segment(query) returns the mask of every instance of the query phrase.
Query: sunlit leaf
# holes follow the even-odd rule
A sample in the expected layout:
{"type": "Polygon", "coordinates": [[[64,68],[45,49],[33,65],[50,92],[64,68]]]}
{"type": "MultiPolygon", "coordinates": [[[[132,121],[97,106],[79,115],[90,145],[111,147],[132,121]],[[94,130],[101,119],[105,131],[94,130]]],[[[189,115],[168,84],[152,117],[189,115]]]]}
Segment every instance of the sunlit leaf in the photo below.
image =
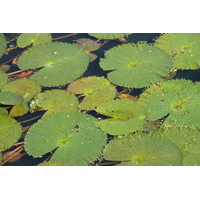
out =
{"type": "Polygon", "coordinates": [[[81,76],[86,70],[89,63],[89,58],[86,51],[75,45],[66,43],[58,42],[54,42],[50,44],[41,45],[30,48],[26,51],[19,57],[18,64],[19,68],[24,70],[29,69],[43,68],[33,74],[30,78],[35,80],[43,86],[51,87],[54,86],[58,86],[67,84],[81,76]]]}
{"type": "Polygon", "coordinates": [[[62,113],[57,113],[53,114],[41,119],[30,128],[28,133],[25,138],[25,149],[28,154],[37,157],[43,155],[54,150],[55,150],[50,160],[64,163],[66,165],[87,165],[95,161],[100,155],[106,142],[106,135],[94,125],[96,119],[90,115],[76,112],[64,112],[62,113]]]}
{"type": "Polygon", "coordinates": [[[164,137],[160,136],[156,134],[137,133],[135,134],[131,134],[115,138],[108,143],[105,148],[103,152],[103,156],[106,160],[117,161],[121,161],[123,162],[117,165],[127,166],[177,166],[182,165],[183,160],[181,151],[179,147],[175,143],[168,139],[164,137]]]}
{"type": "Polygon", "coordinates": [[[106,78],[102,77],[98,77],[92,76],[93,77],[88,77],[79,79],[73,82],[68,86],[67,90],[72,93],[75,94],[83,94],[85,97],[79,105],[79,108],[83,110],[94,110],[97,106],[106,101],[110,100],[114,98],[116,94],[116,90],[115,88],[106,78]]]}
{"type": "Polygon", "coordinates": [[[7,45],[6,40],[3,34],[1,32],[0,35],[0,57],[2,57],[4,52],[5,52],[7,45]]]}
{"type": "Polygon", "coordinates": [[[17,39],[17,46],[21,48],[23,48],[31,44],[33,44],[33,46],[42,45],[40,44],[50,43],[52,40],[51,34],[49,33],[22,33],[17,39]]]}
{"type": "Polygon", "coordinates": [[[30,108],[33,111],[38,109],[42,110],[45,109],[49,110],[42,116],[45,117],[51,114],[59,112],[74,111],[78,111],[78,106],[79,102],[76,96],[75,96],[67,91],[63,90],[48,90],[43,93],[39,93],[34,99],[31,103],[30,108]]]}
{"type": "Polygon", "coordinates": [[[0,151],[3,151],[11,147],[14,143],[18,141],[21,136],[22,130],[22,128],[20,124],[14,119],[6,115],[0,115],[0,151]]]}
{"type": "Polygon", "coordinates": [[[159,134],[168,138],[178,145],[181,150],[183,154],[183,165],[186,166],[193,166],[195,165],[200,166],[200,132],[199,130],[187,129],[174,128],[170,128],[168,129],[163,129],[159,130],[156,132],[155,133],[159,134]]]}
{"type": "Polygon", "coordinates": [[[173,56],[173,63],[175,68],[182,69],[199,69],[200,67],[199,55],[200,53],[200,34],[198,33],[166,33],[161,36],[155,41],[154,45],[165,51],[170,55],[173,56]]]}
{"type": "Polygon", "coordinates": [[[200,127],[199,122],[199,112],[200,108],[199,106],[200,96],[199,92],[200,84],[197,83],[196,85],[190,83],[190,81],[182,79],[183,80],[169,80],[162,83],[158,86],[154,85],[149,88],[143,92],[140,96],[139,101],[144,104],[148,112],[147,116],[147,120],[156,120],[161,118],[169,114],[169,115],[162,125],[162,127],[171,127],[175,126],[199,128],[200,127]]]}
{"type": "Polygon", "coordinates": [[[101,128],[104,131],[112,135],[117,135],[130,133],[136,131],[142,127],[143,127],[145,121],[146,115],[146,111],[143,105],[133,101],[120,99],[116,99],[118,100],[111,100],[101,104],[97,107],[96,112],[97,112],[103,115],[109,116],[110,118],[96,122],[96,126],[101,128]]]}
{"type": "Polygon", "coordinates": [[[137,45],[129,44],[123,44],[106,51],[105,57],[100,59],[100,67],[104,70],[113,70],[106,75],[110,81],[115,84],[122,86],[133,88],[137,88],[146,87],[152,85],[152,84],[161,82],[170,72],[172,69],[172,61],[169,55],[165,52],[154,46],[146,44],[135,44],[137,45]]]}
{"type": "Polygon", "coordinates": [[[89,35],[97,38],[104,39],[115,39],[127,36],[133,33],[89,33],[89,35]]]}

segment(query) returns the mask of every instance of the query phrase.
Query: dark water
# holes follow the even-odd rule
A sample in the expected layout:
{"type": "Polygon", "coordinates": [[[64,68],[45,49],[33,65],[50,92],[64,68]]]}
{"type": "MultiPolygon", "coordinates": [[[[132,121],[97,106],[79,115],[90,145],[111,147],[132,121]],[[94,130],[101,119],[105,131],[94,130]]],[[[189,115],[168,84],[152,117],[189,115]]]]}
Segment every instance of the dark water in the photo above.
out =
{"type": "MultiPolygon", "coordinates": [[[[90,63],[87,70],[84,74],[83,76],[85,77],[90,76],[104,76],[106,77],[107,72],[101,70],[99,66],[99,59],[104,56],[105,51],[106,51],[115,46],[119,45],[120,44],[116,41],[110,41],[104,45],[99,49],[96,51],[91,52],[95,54],[99,57],[96,60],[90,63]]],[[[12,163],[6,163],[5,166],[31,166],[36,165],[42,162],[47,158],[51,155],[50,154],[46,154],[41,158],[34,158],[31,156],[26,155],[22,157],[17,161],[12,163]]],[[[145,41],[148,43],[153,43],[156,38],[160,36],[160,34],[158,33],[136,33],[131,35],[127,38],[127,42],[133,43],[137,43],[139,41],[145,41]]],[[[182,78],[187,79],[194,81],[200,81],[200,70],[179,70],[174,78],[178,78],[178,79],[182,78]]],[[[82,38],[88,38],[95,39],[87,34],[82,33],[74,36],[58,40],[59,42],[63,42],[72,43],[77,39],[82,38]]],[[[23,49],[17,49],[12,51],[9,55],[4,55],[1,60],[1,64],[10,59],[14,57],[23,51],[23,49]]],[[[42,112],[33,113],[29,113],[17,119],[20,123],[21,122],[25,120],[30,119],[44,113],[44,112],[40,111],[42,112]]],[[[140,89],[134,89],[130,94],[134,95],[138,95],[140,94],[142,90],[140,89]]],[[[15,65],[12,65],[11,69],[6,73],[14,72],[20,69],[15,65]]],[[[22,124],[23,127],[29,126],[37,121],[37,118],[36,120],[22,124]]],[[[61,33],[63,34],[52,34],[52,37],[55,38],[63,36],[68,34],[61,33]]],[[[94,115],[96,118],[96,114],[93,110],[90,114],[94,115]]],[[[11,34],[5,34],[5,36],[10,37],[12,37],[11,34]]],[[[123,89],[119,87],[119,92],[123,89]]],[[[48,88],[43,88],[43,91],[47,89],[48,88]]],[[[59,89],[66,89],[66,87],[62,88],[59,89]]]]}

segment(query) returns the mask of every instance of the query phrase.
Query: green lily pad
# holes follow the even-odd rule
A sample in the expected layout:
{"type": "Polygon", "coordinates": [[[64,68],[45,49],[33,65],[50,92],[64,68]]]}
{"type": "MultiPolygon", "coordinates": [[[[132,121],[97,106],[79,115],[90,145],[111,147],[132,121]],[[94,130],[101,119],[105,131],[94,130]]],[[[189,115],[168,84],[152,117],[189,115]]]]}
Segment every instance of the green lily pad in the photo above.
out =
{"type": "Polygon", "coordinates": [[[84,98],[78,107],[83,110],[94,110],[97,106],[106,101],[113,99],[116,95],[116,89],[106,78],[102,77],[98,77],[92,76],[93,77],[88,77],[79,79],[71,83],[67,88],[67,90],[73,94],[83,94],[84,98]]]}
{"type": "Polygon", "coordinates": [[[0,151],[3,151],[11,147],[14,143],[18,141],[21,136],[22,132],[22,128],[20,124],[14,119],[6,115],[0,115],[0,151]]]}
{"type": "Polygon", "coordinates": [[[89,33],[89,35],[97,38],[104,39],[115,39],[127,36],[133,33],[89,33]]]}
{"type": "Polygon", "coordinates": [[[0,164],[2,161],[2,153],[0,153],[0,164]]]}
{"type": "Polygon", "coordinates": [[[79,102],[76,96],[72,94],[67,91],[63,90],[48,90],[43,93],[39,93],[32,101],[30,105],[30,108],[33,113],[35,109],[37,112],[38,108],[39,110],[48,109],[48,111],[42,116],[45,117],[51,114],[59,112],[76,111],[78,111],[78,106],[79,102]]]}
{"type": "Polygon", "coordinates": [[[191,69],[189,70],[199,69],[200,67],[199,55],[200,53],[200,34],[198,33],[166,33],[161,36],[155,41],[154,46],[156,46],[165,51],[170,55],[174,57],[172,58],[174,66],[174,67],[178,69],[191,69]]]}
{"type": "Polygon", "coordinates": [[[66,166],[64,163],[56,161],[47,161],[49,162],[44,162],[37,165],[38,166],[66,166]]]}
{"type": "Polygon", "coordinates": [[[181,79],[183,80],[169,80],[162,83],[159,86],[155,85],[152,86],[146,90],[140,95],[139,102],[144,104],[148,113],[147,116],[147,120],[156,120],[161,118],[169,114],[169,115],[162,125],[161,127],[177,127],[175,126],[187,127],[200,128],[199,122],[199,118],[196,116],[199,116],[199,106],[200,96],[199,92],[200,84],[193,84],[188,80],[181,79]]]}
{"type": "Polygon", "coordinates": [[[14,81],[7,84],[2,88],[2,91],[7,91],[15,93],[23,97],[24,99],[25,100],[21,103],[17,105],[14,105],[10,111],[10,116],[14,117],[21,116],[27,113],[29,109],[27,105],[26,105],[28,101],[29,101],[42,90],[41,89],[40,85],[34,80],[26,79],[20,79],[15,81],[14,81]]]}
{"type": "Polygon", "coordinates": [[[8,115],[8,112],[5,107],[0,107],[0,115],[8,115]]]}
{"type": "Polygon", "coordinates": [[[103,115],[109,116],[110,118],[96,122],[96,126],[101,128],[104,131],[112,135],[128,134],[129,133],[139,130],[144,124],[146,116],[146,111],[143,105],[139,104],[138,102],[134,102],[129,100],[119,99],[115,99],[117,100],[111,100],[103,103],[97,107],[96,112],[97,112],[103,115]]]}
{"type": "Polygon", "coordinates": [[[62,113],[57,113],[53,114],[41,119],[30,128],[25,138],[25,149],[28,154],[34,157],[42,156],[43,155],[54,150],[55,150],[50,160],[50,161],[54,161],[61,162],[67,165],[78,166],[87,165],[95,161],[100,155],[106,142],[106,135],[99,129],[94,125],[96,119],[90,115],[76,112],[64,112],[62,113]]]}
{"type": "Polygon", "coordinates": [[[105,58],[100,58],[100,67],[104,70],[113,70],[107,76],[110,81],[115,84],[122,86],[133,88],[138,88],[150,86],[150,85],[161,82],[168,75],[172,69],[172,61],[169,55],[165,52],[154,46],[146,44],[135,44],[137,45],[129,44],[123,44],[106,51],[105,58]]]}
{"type": "Polygon", "coordinates": [[[7,45],[6,40],[3,34],[1,32],[0,34],[0,57],[2,57],[6,49],[7,45]]]}
{"type": "Polygon", "coordinates": [[[18,60],[18,64],[19,68],[23,70],[41,68],[43,68],[33,74],[30,78],[35,80],[43,86],[51,87],[54,86],[59,86],[67,84],[71,82],[81,76],[86,70],[89,63],[89,58],[86,51],[75,45],[66,43],[58,42],[53,42],[53,43],[36,46],[30,48],[21,55],[18,60]]]}
{"type": "Polygon", "coordinates": [[[8,76],[6,75],[7,74],[2,71],[0,71],[0,91],[4,85],[7,84],[8,80],[8,76]]]}
{"type": "Polygon", "coordinates": [[[23,48],[31,44],[33,44],[33,46],[42,45],[40,44],[50,43],[52,40],[51,34],[49,33],[22,33],[17,39],[17,46],[21,48],[23,48]]]}
{"type": "Polygon", "coordinates": [[[9,105],[16,105],[22,103],[24,101],[23,97],[15,93],[7,91],[1,91],[0,94],[0,104],[9,105]]]}
{"type": "Polygon", "coordinates": [[[199,130],[187,129],[174,128],[171,128],[167,129],[161,129],[154,133],[159,134],[171,140],[178,145],[181,150],[183,154],[183,165],[186,166],[200,166],[200,132],[199,130]]]}
{"type": "Polygon", "coordinates": [[[131,134],[123,136],[117,137],[110,141],[106,146],[103,152],[103,156],[106,160],[117,161],[123,161],[117,165],[127,166],[178,166],[182,165],[183,160],[182,153],[179,147],[175,143],[168,139],[164,137],[157,134],[138,133],[136,134],[131,134]]]}

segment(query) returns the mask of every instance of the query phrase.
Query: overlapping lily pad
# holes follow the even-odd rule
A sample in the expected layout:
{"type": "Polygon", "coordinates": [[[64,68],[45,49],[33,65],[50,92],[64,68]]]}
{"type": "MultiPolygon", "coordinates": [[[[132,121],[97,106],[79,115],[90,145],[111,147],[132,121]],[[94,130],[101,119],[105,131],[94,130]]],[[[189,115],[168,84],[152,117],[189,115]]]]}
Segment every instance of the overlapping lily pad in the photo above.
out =
{"type": "Polygon", "coordinates": [[[42,156],[43,155],[54,150],[55,150],[50,160],[51,161],[61,162],[67,165],[77,166],[86,165],[95,161],[100,155],[106,142],[106,135],[99,129],[94,125],[96,119],[90,115],[76,112],[64,112],[62,113],[57,113],[53,114],[41,119],[30,128],[28,133],[25,138],[25,149],[28,154],[34,157],[42,156]]]}
{"type": "Polygon", "coordinates": [[[15,93],[23,97],[24,101],[21,103],[17,105],[14,105],[10,111],[10,116],[11,116],[15,117],[20,116],[28,112],[29,108],[28,109],[27,102],[29,101],[37,94],[41,91],[41,87],[40,86],[35,80],[25,79],[21,79],[14,81],[7,84],[2,88],[2,91],[7,91],[15,93]]]}
{"type": "Polygon", "coordinates": [[[97,107],[96,112],[106,116],[109,116],[110,118],[96,122],[96,126],[101,128],[104,131],[112,135],[128,134],[129,133],[139,130],[144,124],[146,116],[146,111],[143,105],[142,105],[137,102],[122,99],[119,99],[115,100],[111,100],[104,103],[103,103],[97,107]]]}
{"type": "Polygon", "coordinates": [[[39,93],[30,104],[30,108],[32,112],[39,110],[49,109],[48,110],[43,116],[44,117],[48,116],[48,115],[59,112],[74,111],[78,111],[78,106],[79,102],[76,96],[72,94],[67,91],[63,90],[48,90],[43,93],[39,93]]]}
{"type": "Polygon", "coordinates": [[[50,43],[52,40],[51,34],[49,33],[22,33],[17,39],[17,46],[21,48],[23,48],[31,44],[33,44],[33,46],[42,45],[40,44],[50,43]]]}
{"type": "Polygon", "coordinates": [[[168,139],[162,136],[155,134],[138,133],[136,134],[131,134],[115,138],[108,143],[105,148],[103,152],[103,156],[106,160],[117,161],[122,161],[117,165],[128,166],[178,166],[182,165],[183,160],[182,153],[179,147],[175,143],[168,139]]]}
{"type": "Polygon", "coordinates": [[[8,82],[8,76],[7,76],[5,72],[4,74],[4,72],[0,70],[0,91],[4,85],[8,82]]]}
{"type": "Polygon", "coordinates": [[[0,107],[0,115],[8,115],[8,112],[5,107],[0,107]]]}
{"type": "Polygon", "coordinates": [[[114,98],[116,94],[116,89],[106,78],[102,77],[98,77],[92,76],[94,77],[88,77],[76,80],[69,85],[67,89],[68,91],[74,94],[81,94],[86,97],[84,97],[84,98],[79,105],[79,108],[83,110],[94,110],[97,106],[106,101],[110,100],[114,98]]]}
{"type": "Polygon", "coordinates": [[[1,32],[0,35],[0,57],[2,57],[4,52],[5,52],[7,45],[6,40],[3,34],[1,32]]]}
{"type": "Polygon", "coordinates": [[[153,84],[161,82],[170,72],[172,69],[172,61],[169,55],[165,52],[154,46],[146,44],[135,44],[137,45],[129,44],[123,44],[106,51],[105,58],[100,59],[100,67],[104,70],[112,70],[107,76],[110,81],[115,84],[122,86],[133,88],[140,88],[149,86],[153,84]]]}
{"type": "Polygon", "coordinates": [[[89,33],[89,35],[90,35],[97,38],[102,39],[115,39],[127,36],[133,33],[89,33]]]}
{"type": "Polygon", "coordinates": [[[191,69],[189,70],[199,69],[200,67],[199,55],[200,53],[200,34],[198,33],[166,33],[161,36],[155,41],[154,46],[156,46],[167,52],[169,55],[173,56],[173,61],[174,67],[175,67],[179,69],[191,69]]]}
{"type": "Polygon", "coordinates": [[[199,130],[187,129],[174,128],[171,128],[167,129],[161,129],[154,133],[159,134],[166,137],[171,140],[178,145],[181,150],[183,154],[183,165],[186,166],[200,166],[200,132],[199,130]]]}
{"type": "Polygon", "coordinates": [[[174,126],[187,127],[200,128],[199,121],[199,112],[200,108],[199,106],[200,96],[199,91],[200,85],[199,83],[193,84],[188,80],[181,79],[183,80],[169,80],[158,85],[160,86],[154,85],[149,88],[141,94],[139,101],[143,103],[148,111],[147,120],[156,120],[161,118],[169,114],[169,115],[162,125],[162,127],[176,127],[174,126]]]}
{"type": "Polygon", "coordinates": [[[30,48],[26,51],[19,57],[18,64],[19,68],[24,70],[29,69],[43,68],[33,74],[30,78],[35,80],[43,86],[51,87],[54,86],[58,86],[67,84],[81,76],[86,70],[89,63],[89,58],[86,51],[75,45],[67,43],[57,42],[52,42],[54,43],[36,46],[30,48]]]}
{"type": "Polygon", "coordinates": [[[22,128],[20,124],[14,119],[6,115],[0,115],[0,151],[3,151],[11,147],[14,143],[18,141],[21,136],[22,130],[22,128]]]}
{"type": "Polygon", "coordinates": [[[16,105],[22,103],[24,101],[23,97],[15,93],[8,91],[1,91],[0,94],[0,104],[9,105],[16,105]]]}

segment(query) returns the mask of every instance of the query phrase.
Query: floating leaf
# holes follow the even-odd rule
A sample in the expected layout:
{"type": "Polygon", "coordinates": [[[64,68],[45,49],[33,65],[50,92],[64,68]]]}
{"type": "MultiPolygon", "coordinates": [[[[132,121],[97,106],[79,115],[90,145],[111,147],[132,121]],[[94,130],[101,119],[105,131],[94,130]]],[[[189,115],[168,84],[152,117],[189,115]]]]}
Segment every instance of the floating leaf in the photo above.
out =
{"type": "Polygon", "coordinates": [[[19,68],[23,70],[30,69],[43,68],[33,74],[30,78],[35,80],[43,86],[51,87],[54,86],[58,86],[67,84],[81,76],[86,70],[89,63],[89,58],[86,52],[79,47],[75,45],[66,43],[58,42],[52,42],[54,43],[41,45],[30,48],[21,55],[18,60],[18,64],[19,68]]]}
{"type": "Polygon", "coordinates": [[[199,92],[200,84],[193,85],[189,80],[183,80],[169,80],[162,83],[159,86],[153,85],[140,95],[139,103],[140,102],[144,104],[148,112],[147,116],[147,120],[156,120],[161,118],[165,116],[170,113],[170,114],[164,122],[161,127],[166,126],[164,127],[180,126],[197,128],[200,127],[199,122],[199,106],[200,97],[199,92]]]}
{"type": "Polygon", "coordinates": [[[4,85],[7,84],[8,80],[8,76],[6,75],[7,74],[1,71],[0,72],[0,91],[4,85]]]}
{"type": "Polygon", "coordinates": [[[31,44],[33,44],[33,46],[42,45],[40,44],[50,43],[52,40],[51,34],[49,33],[22,33],[17,39],[17,46],[21,48],[23,48],[31,44]]]}
{"type": "Polygon", "coordinates": [[[50,161],[46,162],[46,161],[37,165],[38,166],[66,166],[64,163],[56,161],[50,161]]]}
{"type": "Polygon", "coordinates": [[[90,39],[84,38],[82,38],[74,41],[77,42],[73,44],[76,45],[80,47],[88,52],[98,50],[100,48],[100,44],[99,44],[95,41],[90,39]]]}
{"type": "Polygon", "coordinates": [[[2,161],[2,153],[0,153],[0,164],[2,161]]]}
{"type": "Polygon", "coordinates": [[[178,145],[181,150],[183,154],[183,165],[186,166],[193,166],[195,165],[200,166],[200,132],[199,130],[187,129],[174,128],[171,128],[167,129],[161,129],[154,133],[156,133],[166,137],[171,140],[178,145]]]}
{"type": "Polygon", "coordinates": [[[22,103],[24,101],[23,97],[15,93],[7,91],[1,91],[0,94],[0,104],[9,105],[16,105],[22,103]]]}
{"type": "MultiPolygon", "coordinates": [[[[6,72],[11,68],[11,65],[3,64],[1,65],[0,66],[0,74],[1,72],[1,71],[6,72]]],[[[0,80],[1,80],[1,79],[0,78],[0,80]]]]}
{"type": "Polygon", "coordinates": [[[180,69],[191,69],[189,70],[199,69],[200,67],[199,55],[200,53],[200,34],[198,33],[166,33],[161,36],[155,41],[154,46],[156,46],[165,51],[170,55],[173,56],[172,60],[173,58],[174,67],[180,69]]]}
{"type": "Polygon", "coordinates": [[[0,107],[0,115],[8,115],[8,110],[7,112],[6,108],[2,107],[0,107]]]}
{"type": "Polygon", "coordinates": [[[22,130],[22,128],[20,124],[14,119],[6,115],[0,115],[0,151],[3,151],[11,147],[14,143],[18,141],[21,136],[22,130]]]}
{"type": "Polygon", "coordinates": [[[0,57],[2,57],[4,52],[5,52],[7,45],[6,39],[5,38],[3,34],[1,32],[0,34],[0,57]]]}
{"type": "Polygon", "coordinates": [[[50,160],[51,161],[55,161],[62,162],[66,165],[87,165],[92,162],[93,162],[99,157],[106,142],[106,135],[94,125],[96,119],[90,115],[76,112],[64,112],[62,113],[57,113],[53,114],[41,119],[30,128],[28,133],[25,138],[25,149],[30,156],[37,157],[43,155],[54,150],[56,150],[50,160]]]}
{"type": "Polygon", "coordinates": [[[146,115],[146,111],[142,104],[128,100],[118,99],[116,100],[111,100],[104,103],[103,103],[97,107],[96,112],[101,113],[99,114],[105,115],[111,117],[111,118],[103,120],[96,122],[96,126],[100,127],[102,130],[112,135],[126,134],[129,133],[136,131],[142,127],[143,127],[145,121],[146,115]]]}
{"type": "Polygon", "coordinates": [[[113,48],[109,50],[105,53],[105,58],[100,59],[100,67],[104,70],[113,70],[107,76],[110,81],[117,85],[122,86],[133,88],[137,88],[146,87],[153,84],[160,82],[165,77],[169,74],[172,69],[172,61],[169,55],[165,52],[156,47],[146,44],[137,44],[134,46],[131,44],[124,44],[113,48]]]}
{"type": "Polygon", "coordinates": [[[2,88],[2,91],[9,91],[17,94],[23,97],[24,99],[25,100],[21,103],[17,105],[13,106],[10,112],[10,116],[15,117],[20,116],[28,112],[29,109],[26,104],[29,101],[37,94],[41,91],[41,87],[40,86],[35,80],[25,79],[20,79],[15,81],[14,81],[7,84],[2,88]]]}
{"type": "Polygon", "coordinates": [[[103,156],[106,160],[117,161],[121,161],[123,162],[117,165],[128,166],[177,166],[182,165],[183,160],[181,151],[179,147],[175,143],[168,139],[162,136],[156,134],[138,133],[136,134],[131,134],[115,138],[108,143],[105,148],[103,152],[103,156]]]}
{"type": "Polygon", "coordinates": [[[48,111],[42,116],[44,117],[54,113],[60,112],[73,111],[78,111],[78,106],[79,102],[77,98],[72,94],[67,91],[63,90],[48,90],[43,93],[39,93],[34,99],[31,103],[30,107],[33,112],[35,108],[36,109],[48,109],[48,111]]]}
{"type": "Polygon", "coordinates": [[[89,35],[97,38],[104,39],[115,39],[127,36],[133,33],[89,33],[89,35]]]}
{"type": "Polygon", "coordinates": [[[68,86],[67,90],[72,93],[75,94],[83,94],[85,97],[79,105],[79,108],[83,110],[94,110],[96,107],[97,106],[106,101],[113,99],[116,95],[116,89],[106,78],[102,77],[98,77],[92,76],[93,77],[88,77],[79,79],[73,82],[68,86]]]}

